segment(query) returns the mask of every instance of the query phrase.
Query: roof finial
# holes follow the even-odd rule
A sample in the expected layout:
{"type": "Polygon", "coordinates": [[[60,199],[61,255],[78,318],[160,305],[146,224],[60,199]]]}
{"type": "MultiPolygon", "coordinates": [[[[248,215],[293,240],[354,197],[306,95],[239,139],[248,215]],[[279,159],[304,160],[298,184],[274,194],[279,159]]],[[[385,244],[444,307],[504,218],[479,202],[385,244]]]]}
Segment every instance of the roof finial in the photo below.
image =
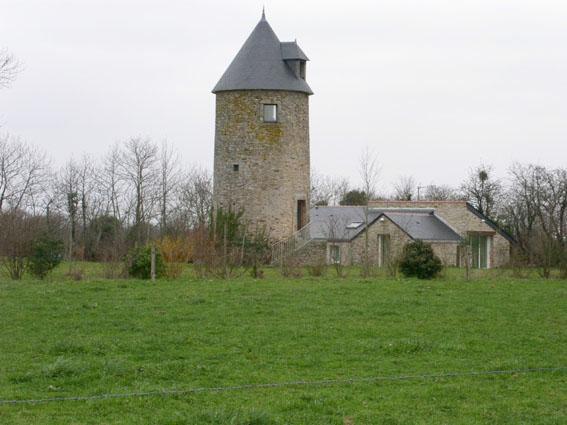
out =
{"type": "Polygon", "coordinates": [[[266,20],[265,13],[265,6],[263,6],[262,11],[262,15],[261,20],[265,21],[266,20]]]}

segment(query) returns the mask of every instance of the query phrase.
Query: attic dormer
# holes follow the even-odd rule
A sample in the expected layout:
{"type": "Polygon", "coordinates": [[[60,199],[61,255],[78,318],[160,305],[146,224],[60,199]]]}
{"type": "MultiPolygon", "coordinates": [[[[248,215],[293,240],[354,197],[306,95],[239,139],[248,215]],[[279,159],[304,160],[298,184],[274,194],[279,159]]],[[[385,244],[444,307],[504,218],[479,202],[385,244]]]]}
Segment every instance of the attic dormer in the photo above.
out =
{"type": "Polygon", "coordinates": [[[282,57],[286,64],[291,70],[298,79],[306,80],[306,63],[309,59],[308,58],[298,45],[296,41],[292,42],[281,42],[280,45],[281,45],[282,57]]]}

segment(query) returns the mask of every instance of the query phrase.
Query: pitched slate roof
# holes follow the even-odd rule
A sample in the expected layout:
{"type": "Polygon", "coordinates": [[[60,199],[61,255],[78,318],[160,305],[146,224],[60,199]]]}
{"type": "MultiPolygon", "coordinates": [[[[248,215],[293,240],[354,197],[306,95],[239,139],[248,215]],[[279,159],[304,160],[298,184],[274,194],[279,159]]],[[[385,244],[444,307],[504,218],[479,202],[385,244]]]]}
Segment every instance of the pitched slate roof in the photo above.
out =
{"type": "Polygon", "coordinates": [[[383,211],[383,214],[399,227],[413,239],[427,241],[452,241],[457,242],[462,239],[458,234],[434,214],[433,210],[420,212],[409,212],[383,211]]]}
{"type": "MultiPolygon", "coordinates": [[[[389,219],[412,239],[434,242],[461,242],[461,237],[435,214],[433,209],[413,209],[407,208],[385,209],[369,208],[368,215],[369,226],[382,216],[389,219]]],[[[357,237],[364,229],[365,216],[364,207],[352,206],[350,207],[316,207],[311,210],[311,221],[310,230],[312,238],[317,239],[344,241],[350,241],[357,237]],[[357,227],[352,223],[361,223],[357,227]]]]}
{"type": "Polygon", "coordinates": [[[236,90],[281,90],[302,92],[308,94],[314,94],[304,79],[297,77],[285,61],[287,59],[308,60],[307,57],[295,42],[281,43],[263,14],[261,19],[214,88],[213,93],[236,90]]]}
{"type": "MultiPolygon", "coordinates": [[[[316,239],[327,239],[348,241],[353,239],[364,230],[365,215],[364,211],[364,207],[354,206],[346,206],[342,207],[316,207],[310,210],[310,226],[311,238],[316,239]],[[348,228],[347,226],[352,223],[360,223],[361,225],[355,228],[348,228]]],[[[371,223],[377,219],[381,213],[377,210],[369,209],[368,214],[368,222],[371,223]]]]}

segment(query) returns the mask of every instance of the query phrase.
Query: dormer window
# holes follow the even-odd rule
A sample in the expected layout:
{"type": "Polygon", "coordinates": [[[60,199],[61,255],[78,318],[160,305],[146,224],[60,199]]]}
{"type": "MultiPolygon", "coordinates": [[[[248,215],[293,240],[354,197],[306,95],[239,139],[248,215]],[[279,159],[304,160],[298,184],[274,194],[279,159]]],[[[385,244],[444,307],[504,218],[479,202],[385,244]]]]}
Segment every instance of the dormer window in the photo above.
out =
{"type": "Polygon", "coordinates": [[[306,62],[304,61],[300,61],[300,78],[304,80],[306,79],[306,62]]]}
{"type": "Polygon", "coordinates": [[[270,123],[274,123],[278,121],[278,109],[276,104],[264,104],[263,107],[263,122],[270,123]]]}

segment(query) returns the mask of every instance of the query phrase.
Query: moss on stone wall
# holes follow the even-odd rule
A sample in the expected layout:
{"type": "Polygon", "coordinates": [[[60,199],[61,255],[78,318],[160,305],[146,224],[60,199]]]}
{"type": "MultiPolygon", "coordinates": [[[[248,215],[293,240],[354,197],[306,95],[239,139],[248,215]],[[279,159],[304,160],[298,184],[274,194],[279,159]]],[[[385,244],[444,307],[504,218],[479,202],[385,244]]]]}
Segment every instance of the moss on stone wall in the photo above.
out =
{"type": "Polygon", "coordinates": [[[230,91],[217,93],[216,102],[215,164],[214,175],[214,203],[218,205],[244,208],[245,218],[253,227],[256,222],[266,223],[273,238],[278,239],[291,235],[297,226],[296,217],[297,199],[304,199],[309,206],[310,177],[309,164],[309,125],[308,97],[305,93],[278,91],[253,90],[249,91],[230,91]],[[278,123],[264,123],[262,120],[262,104],[278,104],[278,123]],[[234,164],[238,164],[238,171],[234,171],[234,164]]]}
{"type": "Polygon", "coordinates": [[[269,124],[264,124],[259,127],[256,132],[256,136],[259,141],[266,142],[273,144],[280,142],[282,138],[284,133],[281,124],[277,123],[271,123],[269,124]]]}

